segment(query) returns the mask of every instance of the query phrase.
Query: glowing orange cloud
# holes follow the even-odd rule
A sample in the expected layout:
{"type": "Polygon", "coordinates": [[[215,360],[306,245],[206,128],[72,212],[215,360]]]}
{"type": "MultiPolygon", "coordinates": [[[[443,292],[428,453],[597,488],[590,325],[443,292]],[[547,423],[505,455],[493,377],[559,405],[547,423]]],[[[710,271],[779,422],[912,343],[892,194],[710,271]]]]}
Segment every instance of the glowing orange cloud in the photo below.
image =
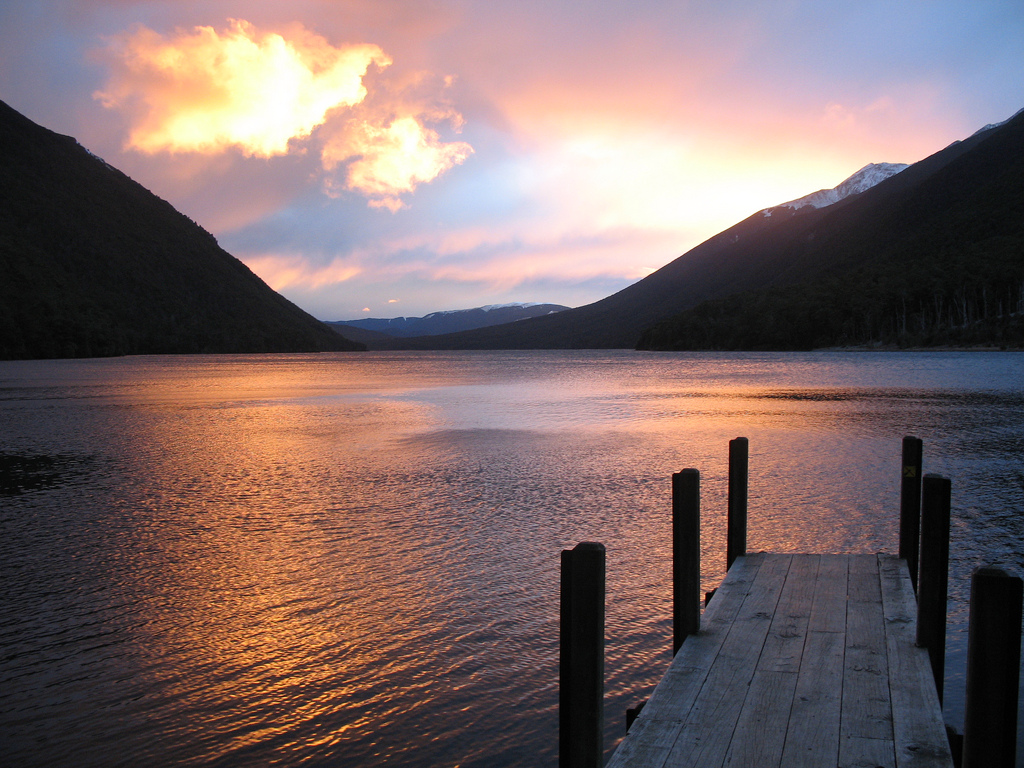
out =
{"type": "Polygon", "coordinates": [[[166,38],[143,26],[111,40],[108,48],[114,72],[109,88],[96,94],[106,107],[128,107],[138,117],[128,141],[130,147],[144,152],[173,151],[217,152],[234,145],[248,154],[265,157],[287,152],[290,139],[309,136],[333,108],[357,104],[367,96],[362,80],[371,64],[386,68],[392,62],[377,45],[359,45],[336,49],[321,38],[297,26],[289,40],[276,33],[262,33],[244,20],[232,20],[230,28],[222,33],[204,25],[166,38]]]}
{"type": "Polygon", "coordinates": [[[329,170],[346,160],[350,161],[347,172],[347,188],[361,191],[372,197],[371,206],[397,210],[404,205],[398,195],[413,191],[418,184],[430,181],[454,166],[463,162],[473,151],[469,144],[462,142],[443,143],[436,132],[420,124],[413,116],[401,117],[382,127],[364,123],[347,132],[338,135],[323,148],[324,165],[329,170]]]}
{"type": "MultiPolygon", "coordinates": [[[[432,79],[421,72],[399,86],[381,84],[370,105],[364,78],[372,65],[383,71],[393,61],[377,45],[365,44],[336,47],[299,25],[291,25],[285,34],[260,31],[244,20],[232,20],[225,31],[203,26],[165,36],[142,26],[110,39],[103,55],[113,72],[107,87],[93,95],[107,107],[125,110],[132,120],[127,146],[146,153],[181,152],[216,154],[235,147],[248,156],[268,157],[305,149],[294,142],[309,138],[320,125],[321,158],[325,172],[338,171],[345,181],[328,179],[325,185],[331,195],[345,188],[369,196],[369,205],[395,211],[405,206],[400,197],[462,162],[474,151],[467,142],[445,142],[426,123],[449,122],[457,131],[463,118],[434,93],[422,93],[432,79]]],[[[451,85],[451,78],[443,79],[444,89],[451,85]]]]}

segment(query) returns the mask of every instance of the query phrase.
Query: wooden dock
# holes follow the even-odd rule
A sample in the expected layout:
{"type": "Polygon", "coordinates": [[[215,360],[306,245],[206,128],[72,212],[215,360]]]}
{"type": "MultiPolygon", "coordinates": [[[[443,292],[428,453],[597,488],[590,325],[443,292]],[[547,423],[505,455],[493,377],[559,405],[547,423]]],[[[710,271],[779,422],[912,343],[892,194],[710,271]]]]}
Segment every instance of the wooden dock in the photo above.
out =
{"type": "Polygon", "coordinates": [[[953,763],[927,650],[915,645],[917,603],[905,560],[889,555],[787,555],[762,553],[737,557],[700,620],[700,629],[685,639],[665,675],[612,758],[608,768],[719,767],[754,768],[953,767],[953,763]]]}
{"type": "MultiPolygon", "coordinates": [[[[634,721],[607,766],[616,768],[954,768],[954,759],[942,715],[951,503],[950,480],[938,475],[922,475],[921,440],[904,437],[898,555],[808,554],[746,554],[748,440],[730,440],[726,562],[728,574],[701,616],[700,475],[696,468],[672,475],[672,523],[673,659],[665,675],[634,721]]],[[[952,738],[961,768],[1013,768],[1015,764],[1024,580],[997,567],[981,566],[972,573],[963,738],[952,738]]],[[[559,683],[559,768],[600,768],[603,764],[603,703],[605,548],[600,542],[582,542],[562,552],[559,683]]]]}

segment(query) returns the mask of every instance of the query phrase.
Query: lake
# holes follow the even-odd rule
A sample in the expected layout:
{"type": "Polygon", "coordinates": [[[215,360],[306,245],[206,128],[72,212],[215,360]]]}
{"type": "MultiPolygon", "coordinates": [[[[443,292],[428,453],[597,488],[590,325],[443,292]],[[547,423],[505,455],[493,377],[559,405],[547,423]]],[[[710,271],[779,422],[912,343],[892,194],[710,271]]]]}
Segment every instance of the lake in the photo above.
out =
{"type": "Polygon", "coordinates": [[[585,539],[607,546],[606,746],[609,754],[624,732],[624,711],[647,697],[669,662],[671,644],[670,475],[689,466],[702,471],[702,581],[709,590],[723,577],[728,440],[750,438],[749,551],[896,552],[902,436],[924,439],[924,469],[951,478],[953,499],[946,697],[946,722],[962,725],[968,582],[973,567],[991,563],[1024,574],[1024,354],[995,352],[646,353],[553,351],[165,357],[0,362],[0,730],[4,765],[423,766],[556,766],[559,552],[585,539]]]}

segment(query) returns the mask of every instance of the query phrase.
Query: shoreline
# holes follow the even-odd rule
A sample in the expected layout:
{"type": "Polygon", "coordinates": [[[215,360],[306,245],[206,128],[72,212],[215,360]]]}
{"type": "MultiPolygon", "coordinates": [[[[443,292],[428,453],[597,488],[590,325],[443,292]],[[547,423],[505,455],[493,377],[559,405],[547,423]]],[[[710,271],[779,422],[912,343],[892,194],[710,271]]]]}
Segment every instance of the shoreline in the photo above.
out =
{"type": "Polygon", "coordinates": [[[1006,346],[984,345],[960,346],[941,345],[933,346],[912,346],[904,347],[890,344],[860,345],[825,347],[817,349],[816,351],[847,352],[926,352],[930,351],[943,352],[1020,352],[1024,351],[1024,347],[1016,346],[1006,346]]]}

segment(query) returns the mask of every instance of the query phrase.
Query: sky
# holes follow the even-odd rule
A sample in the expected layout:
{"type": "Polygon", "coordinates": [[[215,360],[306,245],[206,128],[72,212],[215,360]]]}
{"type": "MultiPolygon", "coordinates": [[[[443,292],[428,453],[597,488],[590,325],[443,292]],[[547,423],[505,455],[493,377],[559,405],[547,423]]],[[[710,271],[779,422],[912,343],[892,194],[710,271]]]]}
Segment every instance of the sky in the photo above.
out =
{"type": "Polygon", "coordinates": [[[21,0],[0,4],[0,99],[42,126],[67,134],[199,223],[273,288],[321,320],[408,316],[508,302],[545,302],[581,307],[620,290],[756,211],[837,184],[870,162],[912,163],[1024,108],[1024,5],[1017,0],[628,0],[213,0],[205,2],[158,0],[21,0]]]}

